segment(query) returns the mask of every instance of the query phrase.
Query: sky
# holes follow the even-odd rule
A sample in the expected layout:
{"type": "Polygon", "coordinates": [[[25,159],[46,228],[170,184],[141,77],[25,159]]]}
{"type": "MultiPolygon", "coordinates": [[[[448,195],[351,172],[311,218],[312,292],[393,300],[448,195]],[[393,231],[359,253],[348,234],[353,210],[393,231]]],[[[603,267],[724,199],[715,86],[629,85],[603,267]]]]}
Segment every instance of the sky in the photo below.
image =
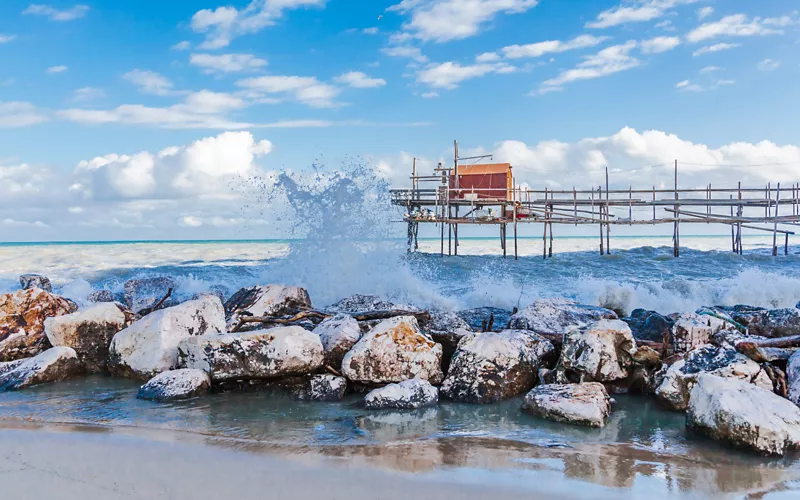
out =
{"type": "Polygon", "coordinates": [[[682,185],[691,186],[800,182],[800,2],[793,0],[333,0],[161,0],[121,0],[51,1],[46,4],[6,0],[0,3],[0,241],[41,241],[262,238],[281,237],[283,230],[268,211],[253,209],[253,178],[306,170],[314,163],[331,172],[347,162],[362,161],[394,186],[406,186],[414,156],[423,171],[451,158],[454,138],[464,154],[492,154],[495,160],[513,163],[516,183],[538,188],[599,185],[607,167],[614,186],[670,184],[674,159],[679,161],[682,185]]]}

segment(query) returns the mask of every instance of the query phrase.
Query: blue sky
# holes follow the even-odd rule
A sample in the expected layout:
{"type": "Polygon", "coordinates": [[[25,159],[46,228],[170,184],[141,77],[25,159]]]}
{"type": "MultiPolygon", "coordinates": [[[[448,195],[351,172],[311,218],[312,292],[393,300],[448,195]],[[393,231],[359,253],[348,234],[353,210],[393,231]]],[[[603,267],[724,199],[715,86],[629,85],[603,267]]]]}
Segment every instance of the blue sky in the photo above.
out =
{"type": "MultiPolygon", "coordinates": [[[[676,158],[701,165],[687,170],[686,181],[703,185],[738,178],[760,182],[770,179],[799,180],[800,38],[800,5],[797,1],[691,0],[408,0],[378,1],[298,0],[163,1],[139,0],[34,3],[6,0],[0,4],[0,240],[33,240],[256,237],[277,235],[267,220],[253,225],[229,187],[239,178],[288,169],[301,169],[321,156],[332,169],[346,156],[363,156],[395,184],[408,174],[411,155],[421,157],[427,167],[446,155],[455,137],[466,151],[486,151],[515,164],[518,182],[559,186],[592,181],[606,165],[621,171],[615,178],[622,184],[641,179],[623,171],[676,158]],[[796,162],[771,169],[747,169],[743,165],[796,162]]],[[[652,171],[648,185],[667,178],[652,171]]]]}

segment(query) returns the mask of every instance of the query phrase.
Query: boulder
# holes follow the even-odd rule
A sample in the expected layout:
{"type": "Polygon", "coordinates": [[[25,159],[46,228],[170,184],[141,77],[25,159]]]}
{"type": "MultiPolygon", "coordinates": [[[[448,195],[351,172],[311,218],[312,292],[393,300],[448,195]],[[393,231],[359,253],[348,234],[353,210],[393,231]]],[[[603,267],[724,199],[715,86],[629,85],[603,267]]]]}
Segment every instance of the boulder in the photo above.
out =
{"type": "Polygon", "coordinates": [[[349,315],[337,315],[321,322],[313,331],[321,340],[325,353],[325,364],[326,364],[338,370],[341,368],[343,358],[346,354],[358,341],[362,335],[358,322],[349,315]]]}
{"type": "MultiPolygon", "coordinates": [[[[145,314],[151,311],[154,306],[164,297],[166,296],[170,289],[174,289],[176,285],[173,279],[168,277],[152,277],[148,278],[132,279],[124,283],[124,298],[126,306],[136,314],[145,314]]],[[[161,306],[161,308],[167,308],[176,305],[175,297],[169,297],[161,306]]]]}
{"type": "Polygon", "coordinates": [[[310,374],[322,366],[324,361],[324,351],[319,336],[298,326],[291,326],[241,333],[197,336],[183,338],[178,347],[181,367],[205,370],[214,382],[221,381],[251,379],[263,379],[310,374]]]}
{"type": "Polygon", "coordinates": [[[342,374],[351,381],[369,384],[381,384],[399,382],[409,379],[418,378],[437,384],[443,379],[441,368],[442,347],[420,331],[416,318],[409,316],[400,316],[394,318],[383,320],[361,338],[345,356],[342,363],[342,374]]]}
{"type": "Polygon", "coordinates": [[[626,322],[631,329],[634,339],[658,342],[663,342],[665,337],[668,338],[674,324],[673,320],[654,311],[649,311],[642,309],[634,309],[628,317],[622,318],[622,321],[626,322]]]}
{"type": "Polygon", "coordinates": [[[394,384],[390,384],[384,387],[376,389],[368,393],[364,399],[364,407],[369,410],[390,409],[416,409],[437,404],[439,398],[437,388],[427,381],[418,379],[412,379],[394,384]]]}
{"type": "Polygon", "coordinates": [[[741,447],[748,448],[766,455],[784,455],[788,451],[800,448],[800,409],[791,402],[773,393],[741,380],[720,377],[709,374],[701,374],[692,390],[688,405],[687,418],[687,428],[717,440],[741,447]]]}
{"type": "Polygon", "coordinates": [[[205,371],[193,369],[178,369],[158,374],[141,387],[136,398],[161,402],[165,401],[184,400],[206,394],[211,386],[210,378],[205,371]]]}
{"type": "Polygon", "coordinates": [[[33,287],[11,293],[0,295],[0,362],[9,361],[36,356],[36,355],[51,347],[44,332],[44,323],[46,318],[73,313],[77,308],[74,303],[66,299],[53,295],[37,287],[33,287]]]}
{"type": "Polygon", "coordinates": [[[306,399],[312,401],[330,402],[341,401],[344,397],[347,386],[347,380],[343,377],[336,376],[331,374],[313,375],[309,381],[309,390],[306,399]]]}
{"type": "Polygon", "coordinates": [[[158,373],[178,368],[178,345],[184,338],[220,333],[225,331],[225,319],[222,304],[217,297],[206,297],[199,300],[189,301],[179,305],[156,311],[135,322],[114,336],[109,349],[109,369],[112,374],[148,380],[158,373]]]}
{"type": "Polygon", "coordinates": [[[474,330],[480,330],[485,322],[488,324],[490,317],[494,318],[494,329],[499,327],[501,329],[505,327],[514,313],[508,310],[492,307],[483,307],[459,311],[457,314],[474,330]]]}
{"type": "Polygon", "coordinates": [[[531,389],[536,381],[539,368],[544,366],[549,359],[553,357],[554,347],[549,341],[532,332],[512,330],[497,332],[474,333],[463,338],[454,354],[449,371],[441,387],[442,395],[453,400],[471,403],[491,403],[516,396],[531,389]]]}
{"type": "Polygon", "coordinates": [[[87,302],[92,303],[100,303],[115,302],[116,300],[114,294],[109,290],[97,290],[90,293],[87,297],[87,302]]]}
{"type": "Polygon", "coordinates": [[[662,381],[655,390],[657,399],[670,409],[682,411],[687,408],[691,391],[701,373],[707,373],[726,378],[736,378],[771,391],[773,386],[771,381],[760,365],[749,358],[728,347],[721,347],[708,344],[697,348],[687,354],[685,358],[674,363],[666,371],[662,381]]]}
{"type": "Polygon", "coordinates": [[[672,331],[672,336],[671,340],[674,346],[675,352],[680,353],[688,352],[697,347],[706,344],[710,342],[713,335],[718,332],[723,330],[734,329],[736,326],[718,317],[707,314],[687,313],[676,316],[672,331]]]}
{"type": "Polygon", "coordinates": [[[460,316],[456,313],[439,311],[431,313],[431,320],[426,329],[426,333],[437,343],[441,345],[443,350],[442,361],[442,367],[445,372],[449,369],[451,359],[457,348],[458,344],[462,338],[472,333],[473,331],[469,324],[460,316]]]}
{"type": "Polygon", "coordinates": [[[748,332],[753,335],[759,335],[772,338],[782,337],[800,334],[800,309],[794,308],[786,308],[784,309],[778,309],[764,310],[755,314],[748,325],[748,332]]]}
{"type": "Polygon", "coordinates": [[[470,326],[458,313],[450,311],[435,311],[431,313],[431,320],[427,327],[429,330],[442,332],[458,330],[473,330],[470,326]]]}
{"type": "Polygon", "coordinates": [[[375,295],[362,295],[358,294],[343,299],[325,308],[326,311],[337,313],[353,314],[355,313],[398,309],[409,310],[416,310],[416,308],[412,308],[408,306],[400,305],[387,301],[375,295]]]}
{"type": "MultiPolygon", "coordinates": [[[[283,316],[295,314],[301,310],[311,308],[311,302],[307,291],[300,287],[271,284],[273,285],[257,286],[240,289],[225,303],[225,311],[228,327],[231,329],[237,325],[242,317],[249,316],[261,317],[270,316],[283,316]]],[[[256,330],[263,327],[259,324],[242,325],[239,331],[256,330]]]]}
{"type": "Polygon", "coordinates": [[[34,274],[24,274],[19,277],[20,285],[22,289],[27,289],[35,287],[39,288],[47,292],[52,293],[52,285],[48,277],[34,274]]]}
{"type": "Polygon", "coordinates": [[[727,313],[731,318],[734,321],[746,327],[762,312],[766,310],[765,308],[746,305],[743,305],[728,306],[714,306],[713,309],[727,313]]]}
{"type": "Polygon", "coordinates": [[[109,353],[109,346],[114,336],[129,325],[131,318],[125,314],[120,305],[113,303],[102,303],[87,309],[70,314],[46,319],[44,325],[46,335],[51,345],[56,346],[70,347],[74,349],[87,372],[96,373],[104,371],[106,367],[109,353]]]}
{"type": "Polygon", "coordinates": [[[566,333],[571,330],[602,319],[618,319],[617,314],[612,310],[599,307],[579,304],[577,302],[563,299],[539,299],[521,311],[512,316],[508,324],[508,329],[529,330],[544,333],[566,333]]]}
{"type": "Polygon", "coordinates": [[[633,363],[633,358],[637,350],[631,330],[626,323],[620,320],[599,320],[579,329],[571,331],[565,336],[559,363],[559,370],[568,373],[568,378],[583,382],[586,381],[607,382],[624,379],[628,376],[628,370],[633,363]]]}
{"type": "Polygon", "coordinates": [[[788,399],[800,407],[800,351],[796,351],[788,360],[786,370],[788,393],[788,399]]]}
{"type": "Polygon", "coordinates": [[[559,422],[596,427],[603,427],[611,410],[609,397],[604,386],[600,383],[594,382],[577,384],[559,384],[543,385],[535,388],[527,394],[522,409],[527,412],[542,418],[559,422]]]}
{"type": "Polygon", "coordinates": [[[82,370],[81,364],[74,350],[67,347],[53,347],[33,357],[14,361],[0,363],[0,391],[16,390],[38,384],[61,381],[80,374],[82,370]]]}

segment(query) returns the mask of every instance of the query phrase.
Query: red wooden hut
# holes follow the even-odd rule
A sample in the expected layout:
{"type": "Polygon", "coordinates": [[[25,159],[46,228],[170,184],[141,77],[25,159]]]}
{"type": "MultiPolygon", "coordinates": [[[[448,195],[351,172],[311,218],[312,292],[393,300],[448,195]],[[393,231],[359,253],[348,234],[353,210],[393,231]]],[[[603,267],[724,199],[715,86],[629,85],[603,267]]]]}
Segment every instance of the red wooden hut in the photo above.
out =
{"type": "Polygon", "coordinates": [[[505,201],[511,197],[513,188],[512,167],[509,163],[498,163],[494,164],[482,164],[459,166],[458,171],[458,184],[454,172],[451,172],[449,184],[451,199],[458,199],[478,201],[505,201]]]}

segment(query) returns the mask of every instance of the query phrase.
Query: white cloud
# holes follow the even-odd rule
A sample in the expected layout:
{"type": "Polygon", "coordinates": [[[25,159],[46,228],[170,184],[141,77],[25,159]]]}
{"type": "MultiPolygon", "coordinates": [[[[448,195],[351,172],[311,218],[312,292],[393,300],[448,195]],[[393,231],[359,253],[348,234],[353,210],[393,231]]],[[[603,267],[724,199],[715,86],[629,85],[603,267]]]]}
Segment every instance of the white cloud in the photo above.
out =
{"type": "Polygon", "coordinates": [[[680,38],[676,37],[669,37],[662,36],[641,42],[641,51],[645,54],[654,54],[666,52],[675,48],[681,43],[680,38]]]}
{"type": "Polygon", "coordinates": [[[586,23],[586,27],[591,28],[606,28],[629,23],[644,22],[659,18],[666,14],[670,10],[682,4],[690,4],[699,0],[635,0],[632,2],[627,2],[614,7],[600,13],[594,21],[586,23]]]}
{"type": "Polygon", "coordinates": [[[501,60],[501,56],[495,52],[486,52],[476,56],[475,61],[479,63],[487,63],[496,62],[501,60]]]}
{"type": "Polygon", "coordinates": [[[781,62],[777,61],[767,58],[759,63],[757,67],[761,71],[767,72],[776,70],[781,64],[781,62]]]}
{"type": "Polygon", "coordinates": [[[72,214],[81,214],[85,212],[85,208],[78,206],[68,207],[68,212],[72,214]]]}
{"type": "Polygon", "coordinates": [[[439,94],[436,92],[432,91],[430,92],[426,92],[421,94],[421,97],[425,99],[439,98],[439,94]]]}
{"type": "Polygon", "coordinates": [[[417,82],[427,85],[434,88],[454,89],[458,87],[460,83],[466,80],[480,77],[492,73],[510,73],[517,69],[505,63],[479,64],[469,65],[463,66],[456,62],[445,62],[438,64],[434,64],[420,71],[417,76],[417,82]]]}
{"type": "Polygon", "coordinates": [[[68,70],[68,67],[63,65],[58,65],[60,66],[55,66],[47,68],[47,73],[51,74],[55,74],[64,72],[68,70]]]}
{"type": "Polygon", "coordinates": [[[759,36],[779,34],[783,34],[784,30],[780,29],[796,22],[791,16],[785,16],[774,18],[765,18],[755,17],[751,19],[746,14],[737,14],[727,16],[718,21],[704,24],[696,28],[686,35],[688,41],[694,43],[700,42],[723,36],[759,36]]]}
{"type": "Polygon", "coordinates": [[[410,19],[403,24],[404,33],[412,37],[425,41],[443,42],[467,38],[476,35],[499,14],[517,14],[525,12],[534,7],[538,4],[538,0],[404,0],[387,10],[410,15],[410,19]]]}
{"type": "Polygon", "coordinates": [[[362,30],[362,33],[370,35],[374,35],[378,34],[379,30],[377,27],[369,27],[371,28],[366,28],[362,30]]]}
{"type": "Polygon", "coordinates": [[[690,82],[689,80],[685,80],[676,84],[676,88],[682,91],[695,92],[699,92],[705,90],[701,86],[690,82]]]}
{"type": "Polygon", "coordinates": [[[582,80],[599,78],[637,67],[641,62],[629,53],[638,46],[636,41],[631,40],[622,44],[606,48],[593,55],[583,57],[584,61],[575,68],[563,71],[556,77],[544,82],[543,87],[560,87],[566,83],[582,80]]]}
{"type": "Polygon", "coordinates": [[[206,54],[191,54],[190,59],[190,64],[203,68],[204,72],[208,74],[219,73],[227,73],[251,71],[256,71],[267,65],[267,61],[256,57],[250,54],[222,54],[218,55],[206,54]]]}
{"type": "Polygon", "coordinates": [[[422,54],[420,49],[418,47],[406,46],[398,46],[394,47],[390,47],[382,49],[383,53],[391,57],[408,58],[420,63],[424,63],[428,62],[428,58],[422,54]]]}
{"type": "Polygon", "coordinates": [[[197,217],[191,216],[186,216],[179,219],[179,224],[186,227],[199,227],[203,225],[203,221],[197,217]]]}
{"type": "Polygon", "coordinates": [[[714,13],[714,8],[710,6],[706,6],[697,10],[697,16],[700,20],[704,19],[708,17],[714,13]]]}
{"type": "Polygon", "coordinates": [[[377,78],[372,78],[362,72],[351,71],[335,78],[336,82],[344,84],[354,88],[376,88],[385,86],[387,82],[383,79],[377,78]]]}
{"type": "Polygon", "coordinates": [[[692,55],[695,57],[705,54],[718,52],[720,51],[733,49],[741,46],[741,44],[727,43],[718,43],[713,45],[705,46],[694,51],[692,55]]]}
{"type": "Polygon", "coordinates": [[[707,66],[698,71],[702,74],[710,73],[722,70],[724,68],[721,68],[717,66],[707,66]]]}
{"type": "Polygon", "coordinates": [[[185,51],[190,49],[192,44],[188,41],[182,41],[172,46],[172,50],[181,51],[185,51]]]}
{"type": "Polygon", "coordinates": [[[597,37],[590,35],[581,35],[565,42],[558,40],[545,41],[524,45],[513,45],[504,47],[502,51],[505,57],[510,59],[523,58],[536,58],[547,54],[558,53],[584,48],[592,47],[596,46],[609,39],[609,37],[597,37]]]}
{"type": "Polygon", "coordinates": [[[169,95],[173,93],[173,84],[169,79],[155,72],[144,70],[135,69],[123,75],[123,79],[127,80],[137,86],[142,93],[164,96],[169,95]]]}
{"type": "Polygon", "coordinates": [[[87,5],[76,5],[70,8],[60,10],[48,5],[32,4],[21,13],[24,15],[33,15],[46,17],[52,21],[70,21],[85,17],[90,9],[87,5]]]}
{"type": "Polygon", "coordinates": [[[655,28],[664,29],[662,30],[669,31],[675,31],[676,29],[673,24],[671,20],[664,20],[654,25],[655,28]]]}
{"type": "Polygon", "coordinates": [[[295,100],[314,108],[329,108],[338,107],[343,105],[335,100],[340,91],[337,87],[321,82],[314,77],[288,76],[271,75],[244,79],[237,82],[238,86],[249,91],[250,97],[257,99],[261,97],[266,98],[268,102],[274,102],[275,95],[284,97],[289,96],[295,100]]]}
{"type": "Polygon", "coordinates": [[[16,35],[7,35],[0,33],[0,43],[6,43],[10,42],[16,38],[16,35]]]}
{"type": "Polygon", "coordinates": [[[26,102],[5,101],[0,101],[0,128],[15,128],[28,126],[47,121],[49,119],[46,114],[37,108],[33,104],[26,102]]]}
{"type": "MultiPolygon", "coordinates": [[[[712,90],[716,90],[721,87],[735,84],[735,80],[729,80],[717,79],[704,86],[687,80],[682,81],[676,84],[676,88],[681,91],[688,92],[703,92],[712,90]]],[[[699,72],[702,74],[709,74],[709,71],[703,71],[708,68],[705,68],[699,72]]]]}
{"type": "Polygon", "coordinates": [[[328,0],[252,0],[248,6],[241,10],[227,6],[201,10],[194,14],[191,21],[191,27],[195,32],[207,34],[204,42],[200,45],[200,49],[218,49],[228,46],[233,38],[241,35],[255,33],[275,24],[283,16],[286,11],[312,7],[324,7],[328,0]]]}
{"type": "Polygon", "coordinates": [[[73,100],[77,102],[88,102],[102,99],[106,97],[106,93],[103,89],[92,87],[83,87],[75,90],[74,93],[73,100]]]}

